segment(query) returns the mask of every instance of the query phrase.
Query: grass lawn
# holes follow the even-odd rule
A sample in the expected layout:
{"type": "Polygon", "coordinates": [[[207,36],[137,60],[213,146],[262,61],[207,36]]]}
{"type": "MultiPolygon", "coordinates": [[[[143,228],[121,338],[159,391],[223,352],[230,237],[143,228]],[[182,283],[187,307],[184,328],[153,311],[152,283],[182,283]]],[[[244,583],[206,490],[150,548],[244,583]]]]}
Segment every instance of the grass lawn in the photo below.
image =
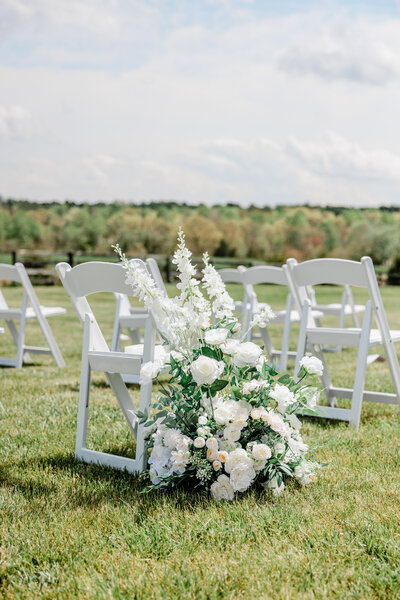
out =
{"type": "MultiPolygon", "coordinates": [[[[50,321],[67,363],[66,369],[58,369],[48,357],[35,356],[32,364],[20,370],[0,367],[0,598],[82,599],[265,599],[400,599],[400,411],[392,405],[364,404],[360,429],[355,432],[345,423],[310,419],[303,422],[303,436],[310,445],[321,444],[316,457],[327,464],[316,483],[304,489],[293,483],[278,500],[266,492],[248,494],[231,503],[218,503],[203,495],[182,492],[139,494],[141,485],[133,475],[74,462],[74,442],[79,384],[82,330],[62,287],[37,288],[42,304],[67,306],[68,314],[50,321]]],[[[95,373],[93,379],[89,447],[130,454],[135,446],[102,374],[95,373]]],[[[352,349],[327,356],[340,384],[351,385],[356,353],[352,349]]],[[[400,330],[400,288],[383,288],[382,294],[392,328],[400,330]]],[[[369,365],[367,387],[392,391],[385,361],[369,365]]],[[[110,338],[114,311],[113,299],[100,294],[94,298],[95,310],[110,338]]],[[[284,294],[271,288],[263,290],[263,298],[275,306],[284,306],[284,294]]],[[[42,343],[38,328],[29,324],[28,343],[42,343]]],[[[333,300],[333,289],[324,287],[318,300],[333,300]]],[[[7,355],[8,334],[0,336],[0,352],[7,355]]],[[[4,290],[10,299],[18,297],[16,287],[4,290]]],[[[296,329],[291,344],[295,347],[296,329]]],[[[137,387],[130,387],[137,397],[137,387]]]]}

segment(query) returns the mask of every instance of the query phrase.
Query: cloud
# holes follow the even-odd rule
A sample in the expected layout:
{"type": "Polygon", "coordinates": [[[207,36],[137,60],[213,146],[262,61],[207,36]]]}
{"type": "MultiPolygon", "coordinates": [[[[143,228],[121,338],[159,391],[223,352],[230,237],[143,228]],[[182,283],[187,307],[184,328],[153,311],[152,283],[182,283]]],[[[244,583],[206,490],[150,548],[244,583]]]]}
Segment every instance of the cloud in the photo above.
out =
{"type": "MultiPolygon", "coordinates": [[[[312,75],[328,82],[341,80],[373,85],[381,85],[386,84],[398,78],[400,74],[400,51],[397,41],[390,45],[392,31],[387,32],[379,23],[373,28],[368,21],[362,22],[355,20],[341,19],[332,24],[328,24],[322,21],[315,31],[306,30],[299,39],[279,53],[277,63],[280,69],[291,74],[304,75],[312,75]]],[[[397,22],[397,38],[400,38],[400,26],[397,22]]]]}
{"type": "Polygon", "coordinates": [[[294,136],[287,141],[286,148],[287,153],[298,161],[304,168],[320,176],[360,180],[370,180],[395,181],[400,179],[400,154],[396,154],[383,149],[376,148],[368,150],[333,133],[328,133],[319,143],[299,141],[294,136]]]}
{"type": "Polygon", "coordinates": [[[0,139],[9,140],[21,140],[28,136],[30,128],[29,118],[29,114],[27,110],[19,106],[11,106],[10,108],[0,105],[0,139]]]}

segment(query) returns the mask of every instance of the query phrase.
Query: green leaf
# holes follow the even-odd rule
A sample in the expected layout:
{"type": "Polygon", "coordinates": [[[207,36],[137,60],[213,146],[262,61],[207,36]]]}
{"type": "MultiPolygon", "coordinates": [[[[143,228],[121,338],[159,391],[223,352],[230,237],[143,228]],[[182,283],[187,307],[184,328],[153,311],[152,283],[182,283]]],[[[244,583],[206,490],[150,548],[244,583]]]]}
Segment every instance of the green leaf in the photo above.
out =
{"type": "Polygon", "coordinates": [[[280,377],[277,381],[282,384],[285,385],[289,384],[291,381],[291,376],[288,374],[284,374],[284,375],[280,377]]]}
{"type": "Polygon", "coordinates": [[[215,350],[214,350],[209,347],[205,346],[201,348],[200,352],[201,354],[210,358],[214,358],[215,359],[217,355],[216,354],[215,350]]]}
{"type": "Polygon", "coordinates": [[[217,380],[211,385],[210,389],[211,393],[215,394],[217,392],[223,389],[228,385],[228,382],[229,381],[220,379],[221,380],[217,380]]]}

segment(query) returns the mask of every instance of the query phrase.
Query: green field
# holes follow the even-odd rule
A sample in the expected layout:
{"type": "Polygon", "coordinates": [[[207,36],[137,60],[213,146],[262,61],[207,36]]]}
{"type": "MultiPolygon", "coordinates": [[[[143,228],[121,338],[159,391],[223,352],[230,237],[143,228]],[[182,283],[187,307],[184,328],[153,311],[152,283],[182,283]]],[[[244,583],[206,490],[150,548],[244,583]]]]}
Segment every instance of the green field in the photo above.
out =
{"type": "MultiPolygon", "coordinates": [[[[68,366],[58,370],[48,357],[39,356],[21,370],[0,368],[0,598],[80,599],[213,599],[331,600],[400,598],[400,525],[399,521],[400,471],[400,411],[391,405],[364,404],[360,429],[354,432],[346,423],[306,419],[302,431],[309,445],[320,445],[316,458],[327,464],[316,483],[304,489],[293,483],[278,500],[265,492],[252,492],[231,503],[218,503],[199,493],[178,492],[138,494],[143,484],[130,474],[74,462],[74,442],[79,384],[82,330],[62,287],[42,287],[37,289],[42,304],[66,306],[68,314],[50,321],[68,366]]],[[[98,372],[93,378],[89,447],[131,455],[134,445],[111,392],[98,372]]],[[[327,356],[339,384],[351,385],[356,356],[355,350],[327,356]]],[[[376,362],[368,367],[367,388],[391,391],[386,362],[376,362]]],[[[392,329],[400,329],[399,288],[386,287],[381,290],[392,329]]],[[[114,309],[113,299],[100,294],[94,298],[95,311],[110,338],[114,309]]],[[[262,297],[276,307],[285,305],[282,293],[271,288],[263,290],[262,297]]],[[[37,327],[29,324],[28,343],[42,343],[37,327]]],[[[322,288],[319,301],[334,300],[332,288],[322,288]]],[[[9,334],[0,336],[0,352],[7,355],[9,334]]],[[[17,288],[5,289],[8,298],[17,298],[17,288]]],[[[292,331],[293,349],[297,330],[292,331]]]]}

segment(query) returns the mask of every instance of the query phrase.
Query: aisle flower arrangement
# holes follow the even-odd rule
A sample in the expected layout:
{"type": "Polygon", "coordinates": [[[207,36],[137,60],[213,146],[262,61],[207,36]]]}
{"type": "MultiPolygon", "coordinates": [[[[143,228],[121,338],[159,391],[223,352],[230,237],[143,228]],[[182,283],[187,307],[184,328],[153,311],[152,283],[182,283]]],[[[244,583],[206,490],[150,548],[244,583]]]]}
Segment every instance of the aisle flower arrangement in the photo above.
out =
{"type": "MultiPolygon", "coordinates": [[[[163,359],[142,365],[142,380],[156,379],[161,372],[170,374],[168,385],[159,379],[160,391],[152,415],[139,414],[148,429],[150,489],[185,485],[208,490],[216,500],[231,500],[255,485],[270,489],[275,496],[284,491],[286,481],[292,477],[304,486],[315,479],[319,464],[309,458],[309,450],[300,433],[301,423],[297,415],[299,411],[312,413],[319,397],[314,378],[322,373],[322,363],[316,357],[303,357],[297,381],[286,374],[280,376],[268,362],[260,346],[247,341],[234,312],[234,302],[227,292],[223,282],[205,254],[201,280],[196,278],[196,270],[191,261],[191,252],[186,248],[183,231],[178,233],[178,247],[172,260],[177,265],[179,295],[169,299],[156,285],[141,263],[129,262],[116,245],[117,250],[127,271],[127,281],[152,314],[165,347],[163,359]]],[[[275,316],[266,304],[250,325],[264,324],[275,316]]]]}

